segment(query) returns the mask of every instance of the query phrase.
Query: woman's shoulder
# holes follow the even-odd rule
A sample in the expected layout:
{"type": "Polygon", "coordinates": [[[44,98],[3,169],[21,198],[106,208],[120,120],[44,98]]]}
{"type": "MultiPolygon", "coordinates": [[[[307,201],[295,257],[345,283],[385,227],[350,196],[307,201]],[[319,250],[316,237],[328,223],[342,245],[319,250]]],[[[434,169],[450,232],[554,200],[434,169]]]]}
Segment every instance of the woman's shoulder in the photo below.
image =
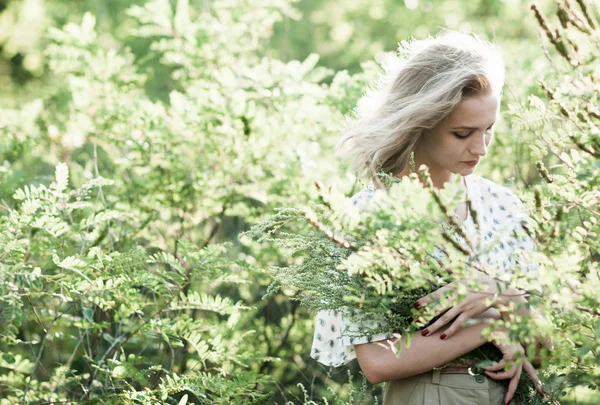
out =
{"type": "Polygon", "coordinates": [[[475,185],[480,196],[480,202],[486,206],[491,214],[497,217],[506,217],[509,219],[519,219],[523,217],[527,217],[526,209],[521,200],[513,190],[508,186],[501,185],[491,180],[479,176],[471,175],[471,182],[475,185]]]}
{"type": "Polygon", "coordinates": [[[471,181],[476,184],[483,198],[487,200],[495,200],[500,203],[504,202],[508,202],[512,204],[521,204],[521,200],[519,198],[511,188],[499,184],[491,180],[475,175],[471,175],[472,180],[471,181]]]}
{"type": "Polygon", "coordinates": [[[350,197],[352,204],[360,209],[364,209],[368,203],[373,197],[375,194],[375,189],[372,185],[368,185],[350,197]]]}

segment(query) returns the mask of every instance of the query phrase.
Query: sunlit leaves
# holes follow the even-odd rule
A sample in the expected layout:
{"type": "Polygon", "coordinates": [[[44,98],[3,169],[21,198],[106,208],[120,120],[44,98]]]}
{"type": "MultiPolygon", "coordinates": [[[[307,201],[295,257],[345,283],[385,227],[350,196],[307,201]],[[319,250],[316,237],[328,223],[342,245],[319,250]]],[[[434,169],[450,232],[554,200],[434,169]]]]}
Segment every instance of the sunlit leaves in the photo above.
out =
{"type": "Polygon", "coordinates": [[[240,302],[235,303],[230,299],[226,297],[217,296],[213,296],[205,294],[199,294],[198,292],[188,293],[187,296],[181,293],[178,300],[174,300],[171,302],[170,309],[174,310],[193,309],[216,312],[222,314],[230,314],[241,309],[247,309],[247,307],[240,304],[240,302]]]}

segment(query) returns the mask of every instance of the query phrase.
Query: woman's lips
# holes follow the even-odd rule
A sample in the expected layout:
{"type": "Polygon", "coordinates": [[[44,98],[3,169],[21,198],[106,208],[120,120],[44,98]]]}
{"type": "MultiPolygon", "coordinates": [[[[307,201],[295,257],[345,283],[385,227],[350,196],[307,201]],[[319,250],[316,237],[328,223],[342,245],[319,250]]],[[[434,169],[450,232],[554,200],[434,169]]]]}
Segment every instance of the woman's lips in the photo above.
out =
{"type": "Polygon", "coordinates": [[[468,165],[473,167],[477,165],[479,161],[477,160],[472,160],[474,161],[466,162],[462,162],[468,165]]]}

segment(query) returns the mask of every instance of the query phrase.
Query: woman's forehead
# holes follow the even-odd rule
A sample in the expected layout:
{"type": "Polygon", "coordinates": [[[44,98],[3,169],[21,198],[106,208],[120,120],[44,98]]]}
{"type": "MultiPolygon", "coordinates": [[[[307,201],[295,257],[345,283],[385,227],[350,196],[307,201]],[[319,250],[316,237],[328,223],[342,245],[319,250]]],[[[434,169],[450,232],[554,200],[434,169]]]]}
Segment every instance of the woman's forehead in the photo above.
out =
{"type": "Polygon", "coordinates": [[[499,114],[500,98],[499,94],[491,94],[487,95],[468,97],[461,100],[453,110],[446,120],[446,124],[454,128],[459,127],[468,127],[479,128],[485,125],[489,125],[497,120],[499,114]]]}

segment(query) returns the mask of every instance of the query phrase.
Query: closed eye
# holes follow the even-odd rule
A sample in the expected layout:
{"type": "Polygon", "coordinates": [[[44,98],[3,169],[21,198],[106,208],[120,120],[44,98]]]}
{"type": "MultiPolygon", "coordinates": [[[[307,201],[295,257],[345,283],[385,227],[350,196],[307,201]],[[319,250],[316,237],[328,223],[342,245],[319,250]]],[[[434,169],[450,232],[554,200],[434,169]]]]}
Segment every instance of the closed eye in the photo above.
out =
{"type": "Polygon", "coordinates": [[[453,134],[453,135],[460,139],[464,139],[468,138],[471,134],[473,132],[470,132],[466,134],[454,133],[453,134]]]}
{"type": "MultiPolygon", "coordinates": [[[[467,133],[463,133],[453,132],[453,134],[454,136],[460,139],[465,139],[469,137],[474,132],[472,131],[471,131],[467,133]]],[[[493,130],[493,125],[489,127],[488,127],[485,132],[488,133],[492,132],[493,130]]]]}

